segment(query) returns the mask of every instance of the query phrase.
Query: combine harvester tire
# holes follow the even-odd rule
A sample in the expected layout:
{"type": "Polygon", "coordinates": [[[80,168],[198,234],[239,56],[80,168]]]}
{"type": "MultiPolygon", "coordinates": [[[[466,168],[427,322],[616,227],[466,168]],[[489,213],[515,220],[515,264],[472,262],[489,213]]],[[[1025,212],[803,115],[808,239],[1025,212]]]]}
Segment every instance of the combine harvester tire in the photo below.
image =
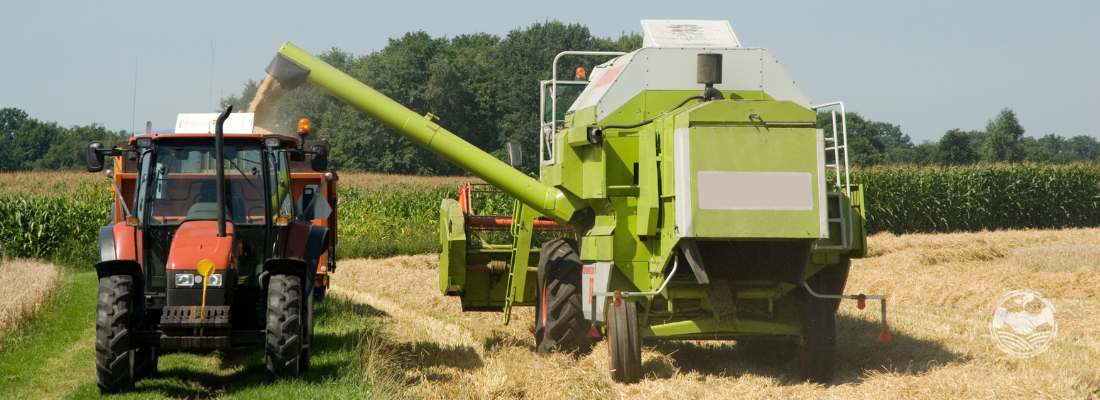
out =
{"type": "Polygon", "coordinates": [[[540,260],[538,274],[538,291],[536,302],[535,332],[537,351],[542,354],[547,354],[554,350],[577,353],[589,350],[594,343],[592,338],[586,337],[591,325],[584,317],[582,310],[581,276],[582,268],[576,249],[575,240],[558,239],[546,243],[540,252],[540,260]]]}
{"type": "Polygon", "coordinates": [[[619,306],[612,305],[608,313],[607,335],[608,339],[608,354],[611,377],[614,381],[628,384],[637,382],[642,377],[641,364],[641,351],[636,302],[622,301],[619,306]]]}

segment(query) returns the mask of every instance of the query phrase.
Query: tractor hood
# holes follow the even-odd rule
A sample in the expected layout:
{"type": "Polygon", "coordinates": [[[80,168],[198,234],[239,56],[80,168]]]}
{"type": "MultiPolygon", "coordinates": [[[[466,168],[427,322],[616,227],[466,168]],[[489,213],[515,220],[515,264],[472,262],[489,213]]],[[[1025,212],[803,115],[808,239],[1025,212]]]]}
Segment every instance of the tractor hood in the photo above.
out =
{"type": "Polygon", "coordinates": [[[173,239],[167,263],[167,270],[194,270],[199,262],[205,259],[209,259],[215,263],[216,269],[221,270],[231,268],[230,261],[236,249],[235,242],[234,227],[233,223],[226,222],[226,237],[218,237],[218,221],[199,220],[201,221],[186,221],[178,229],[173,239]]]}

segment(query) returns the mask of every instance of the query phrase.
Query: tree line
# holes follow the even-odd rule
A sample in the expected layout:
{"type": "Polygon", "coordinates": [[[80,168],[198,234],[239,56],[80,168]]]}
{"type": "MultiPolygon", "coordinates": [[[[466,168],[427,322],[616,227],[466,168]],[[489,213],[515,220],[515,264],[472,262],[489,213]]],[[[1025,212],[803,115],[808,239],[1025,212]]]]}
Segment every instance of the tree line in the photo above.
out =
{"type": "MultiPolygon", "coordinates": [[[[914,146],[909,136],[903,133],[897,125],[869,120],[854,112],[846,113],[848,137],[849,161],[852,165],[864,167],[879,165],[952,166],[977,164],[1004,163],[1014,164],[1022,162],[1064,164],[1079,162],[1096,162],[1100,154],[1100,143],[1095,138],[1083,135],[1067,138],[1052,133],[1038,138],[1027,136],[1014,111],[1009,108],[1004,108],[986,124],[985,130],[964,131],[959,129],[950,129],[937,141],[926,140],[914,146]]],[[[823,112],[818,114],[818,126],[832,130],[832,117],[830,113],[823,112]]]]}
{"type": "Polygon", "coordinates": [[[86,165],[85,156],[88,144],[93,141],[102,141],[106,143],[119,143],[127,139],[131,135],[125,131],[110,131],[96,123],[84,126],[63,127],[54,122],[45,122],[31,117],[23,110],[16,108],[2,108],[0,112],[0,171],[81,169],[86,165]]]}
{"type": "MultiPolygon", "coordinates": [[[[641,35],[625,34],[613,39],[596,37],[583,25],[550,21],[512,30],[504,37],[483,33],[466,34],[448,38],[434,38],[424,32],[411,32],[390,41],[383,50],[359,56],[334,48],[317,55],[321,59],[416,112],[431,113],[439,118],[439,124],[474,145],[504,160],[506,142],[519,141],[524,151],[524,166],[531,172],[537,167],[539,120],[539,81],[550,78],[552,61],[559,52],[570,50],[631,51],[641,46],[641,35]]],[[[343,170],[411,174],[449,175],[464,174],[462,170],[310,85],[304,85],[288,94],[281,104],[277,125],[290,132],[300,118],[310,118],[316,136],[328,139],[333,145],[330,163],[343,170]]],[[[558,68],[561,79],[570,79],[577,66],[589,69],[609,58],[575,56],[563,59],[558,68]]],[[[246,109],[261,82],[250,79],[241,93],[222,100],[222,107],[233,105],[235,109],[246,109]]]]}
{"type": "MultiPolygon", "coordinates": [[[[524,148],[524,169],[534,171],[537,166],[539,119],[539,81],[550,78],[553,56],[566,50],[631,51],[641,47],[641,35],[624,33],[617,38],[594,37],[584,25],[547,21],[510,31],[505,37],[483,33],[434,38],[421,30],[390,40],[384,49],[360,56],[333,47],[317,57],[415,111],[437,115],[439,124],[480,148],[505,160],[505,144],[517,140],[524,148]]],[[[1100,142],[1086,135],[1067,138],[1052,133],[1038,138],[1026,136],[1012,109],[1005,108],[980,131],[949,130],[937,141],[926,140],[916,145],[897,125],[871,120],[853,111],[846,114],[850,163],[858,167],[885,165],[950,166],[983,163],[1052,163],[1095,162],[1100,155],[1100,142]]],[[[456,175],[464,172],[313,86],[305,85],[287,94],[280,107],[276,125],[279,132],[294,133],[299,118],[310,118],[315,136],[328,139],[334,145],[329,161],[339,170],[431,175],[456,175]]],[[[66,128],[31,118],[23,110],[8,108],[0,111],[0,170],[53,169],[82,169],[86,143],[98,139],[112,144],[130,136],[126,131],[111,132],[96,124],[66,128]]],[[[588,70],[608,57],[575,56],[564,58],[558,69],[561,79],[570,79],[577,66],[588,70]]],[[[247,109],[261,81],[249,80],[240,93],[221,100],[221,109],[232,104],[237,111],[247,109]]],[[[831,114],[819,113],[818,126],[831,131],[831,114]]]]}

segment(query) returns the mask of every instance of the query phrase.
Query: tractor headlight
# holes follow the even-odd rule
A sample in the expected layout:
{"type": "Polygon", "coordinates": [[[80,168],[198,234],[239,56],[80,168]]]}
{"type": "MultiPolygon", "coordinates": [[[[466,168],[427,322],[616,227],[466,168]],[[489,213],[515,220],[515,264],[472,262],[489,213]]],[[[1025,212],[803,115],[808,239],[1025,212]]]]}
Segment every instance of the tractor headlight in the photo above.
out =
{"type": "Polygon", "coordinates": [[[184,273],[179,273],[175,275],[175,285],[178,287],[182,286],[189,287],[193,286],[195,283],[194,278],[194,274],[184,273]]]}
{"type": "Polygon", "coordinates": [[[210,275],[207,281],[208,286],[217,287],[221,287],[222,285],[222,275],[220,274],[213,274],[211,275],[210,275]]]}

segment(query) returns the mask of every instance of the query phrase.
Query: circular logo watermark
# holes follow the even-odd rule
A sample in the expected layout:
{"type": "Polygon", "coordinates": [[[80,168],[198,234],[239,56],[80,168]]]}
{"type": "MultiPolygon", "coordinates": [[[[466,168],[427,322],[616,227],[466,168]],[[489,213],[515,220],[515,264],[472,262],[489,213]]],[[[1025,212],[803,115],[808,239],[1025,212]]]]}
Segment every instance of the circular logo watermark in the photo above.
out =
{"type": "Polygon", "coordinates": [[[1057,332],[1057,323],[1054,318],[1055,307],[1035,291],[1023,289],[1010,292],[1004,296],[994,313],[993,319],[989,326],[991,334],[998,348],[1008,354],[1023,358],[1033,357],[1047,350],[1052,343],[1057,332]]]}

